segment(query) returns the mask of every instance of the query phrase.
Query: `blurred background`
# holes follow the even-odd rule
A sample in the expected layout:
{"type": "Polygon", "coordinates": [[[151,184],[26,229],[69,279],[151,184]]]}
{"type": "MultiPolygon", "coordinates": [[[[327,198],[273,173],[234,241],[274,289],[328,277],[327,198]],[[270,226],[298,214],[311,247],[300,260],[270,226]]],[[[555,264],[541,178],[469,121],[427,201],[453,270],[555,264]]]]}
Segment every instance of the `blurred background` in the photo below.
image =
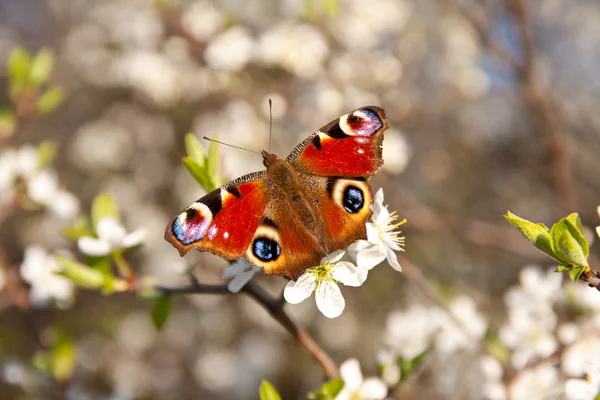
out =
{"type": "MultiPolygon", "coordinates": [[[[216,136],[222,141],[258,151],[268,147],[269,121],[268,98],[273,100],[273,151],[283,157],[315,129],[355,108],[372,104],[384,107],[391,127],[384,136],[384,168],[370,181],[374,190],[383,186],[388,206],[405,219],[406,250],[399,263],[418,270],[443,297],[466,292],[493,323],[503,318],[502,297],[506,288],[516,282],[520,268],[528,264],[552,265],[503,220],[507,210],[545,224],[578,210],[586,227],[598,225],[600,93],[600,4],[595,0],[493,1],[411,0],[229,0],[215,1],[157,0],[0,0],[0,108],[12,108],[6,62],[17,45],[34,53],[45,46],[55,52],[56,62],[48,84],[63,87],[66,100],[52,112],[33,118],[17,114],[17,125],[0,143],[4,150],[53,139],[58,150],[54,164],[61,186],[77,197],[81,212],[88,213],[92,199],[101,191],[114,195],[128,230],[145,229],[146,242],[128,258],[138,275],[153,275],[161,285],[176,285],[186,281],[180,274],[190,265],[201,282],[218,284],[225,262],[209,255],[192,254],[183,258],[163,238],[164,227],[177,212],[204,194],[182,165],[185,134],[216,136]]],[[[11,285],[26,288],[17,272],[27,245],[40,244],[50,251],[75,247],[58,233],[73,222],[68,216],[36,211],[4,213],[0,227],[0,245],[7,284],[0,297],[0,399],[32,398],[141,399],[255,399],[261,379],[270,379],[285,399],[300,399],[322,382],[322,370],[263,309],[246,296],[197,295],[177,298],[169,322],[157,333],[148,314],[152,304],[127,293],[107,296],[81,289],[68,307],[31,307],[11,285]],[[73,376],[62,385],[37,372],[31,361],[47,344],[48,326],[71,337],[77,361],[73,376]]],[[[329,321],[318,312],[312,299],[286,309],[339,362],[351,357],[360,358],[365,375],[374,375],[389,312],[428,300],[411,284],[411,276],[382,265],[361,288],[342,288],[347,304],[343,316],[329,321]]],[[[260,156],[221,146],[223,174],[231,178],[263,168],[260,156]]],[[[428,374],[419,375],[409,398],[449,398],[428,386],[428,374]]],[[[285,286],[284,278],[259,276],[257,280],[275,295],[285,286]]]]}

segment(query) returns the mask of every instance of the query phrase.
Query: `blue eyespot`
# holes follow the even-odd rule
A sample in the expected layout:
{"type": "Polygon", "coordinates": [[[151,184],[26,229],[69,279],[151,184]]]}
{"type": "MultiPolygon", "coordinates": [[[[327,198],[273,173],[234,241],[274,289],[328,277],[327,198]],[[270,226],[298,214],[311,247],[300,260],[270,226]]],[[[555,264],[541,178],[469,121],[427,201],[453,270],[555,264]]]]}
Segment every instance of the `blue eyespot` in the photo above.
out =
{"type": "Polygon", "coordinates": [[[260,260],[265,262],[274,261],[280,256],[281,250],[280,246],[274,241],[268,238],[261,237],[254,240],[252,250],[253,254],[260,260]]]}
{"type": "Polygon", "coordinates": [[[363,207],[365,203],[363,191],[357,187],[353,186],[349,186],[344,190],[342,203],[345,209],[350,213],[356,213],[360,211],[363,207]]]}

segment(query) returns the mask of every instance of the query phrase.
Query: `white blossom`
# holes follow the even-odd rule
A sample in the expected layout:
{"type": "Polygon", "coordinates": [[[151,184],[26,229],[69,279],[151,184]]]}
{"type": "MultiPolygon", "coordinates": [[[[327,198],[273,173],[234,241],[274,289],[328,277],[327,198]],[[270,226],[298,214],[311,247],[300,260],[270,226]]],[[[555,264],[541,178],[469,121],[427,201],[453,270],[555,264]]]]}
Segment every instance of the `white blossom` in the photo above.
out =
{"type": "Polygon", "coordinates": [[[344,381],[344,387],[335,398],[335,400],[383,400],[387,395],[388,390],[384,382],[380,378],[372,377],[364,380],[358,360],[352,358],[345,361],[340,367],[340,373],[341,377],[344,381]]]}
{"type": "Polygon", "coordinates": [[[42,170],[32,176],[27,185],[27,195],[33,201],[38,204],[48,208],[48,210],[60,218],[69,219],[76,217],[79,212],[80,207],[79,200],[71,193],[60,188],[57,174],[53,171],[49,170],[42,170]]]}
{"type": "Polygon", "coordinates": [[[437,312],[429,308],[419,304],[413,304],[406,310],[400,310],[394,311],[387,316],[384,340],[387,346],[405,360],[412,360],[429,348],[439,327],[437,317],[436,319],[437,312]]]}
{"type": "Polygon", "coordinates": [[[344,261],[340,261],[346,252],[342,250],[338,250],[323,258],[321,262],[321,265],[307,269],[296,281],[290,281],[286,286],[284,292],[284,296],[287,302],[294,304],[300,303],[307,298],[315,291],[315,298],[318,309],[328,318],[334,318],[341,315],[345,307],[345,301],[339,288],[337,283],[342,283],[347,286],[360,286],[366,280],[368,272],[366,269],[358,267],[351,263],[344,261]]]}
{"type": "Polygon", "coordinates": [[[507,396],[507,392],[506,387],[502,381],[503,369],[501,363],[495,358],[490,355],[484,355],[480,361],[480,365],[483,377],[483,392],[485,400],[505,400],[507,396]]]}
{"type": "Polygon", "coordinates": [[[98,223],[96,228],[97,238],[88,236],[81,237],[78,241],[78,247],[82,253],[92,256],[105,256],[114,251],[131,248],[141,244],[145,238],[145,231],[141,230],[137,230],[128,234],[124,227],[120,224],[118,220],[112,217],[102,217],[98,223]]]}
{"type": "Polygon", "coordinates": [[[247,29],[238,26],[230,29],[222,33],[209,44],[205,52],[205,59],[208,65],[212,68],[234,72],[238,72],[242,70],[250,60],[253,54],[254,45],[254,41],[247,29]]]}
{"type": "Polygon", "coordinates": [[[36,307],[42,307],[54,299],[59,307],[67,307],[72,304],[74,293],[74,286],[72,282],[56,273],[62,271],[57,261],[43,248],[37,245],[31,245],[26,248],[23,262],[20,267],[20,272],[22,279],[31,285],[30,296],[31,302],[36,307]]]}
{"type": "Polygon", "coordinates": [[[563,390],[561,386],[561,381],[557,369],[552,365],[548,363],[543,363],[533,368],[527,369],[520,371],[518,375],[509,387],[509,398],[512,400],[528,400],[539,399],[562,398],[563,390]]]}
{"type": "Polygon", "coordinates": [[[244,258],[235,261],[223,271],[223,279],[230,279],[228,286],[228,290],[233,293],[238,293],[254,276],[258,272],[262,270],[262,268],[254,265],[249,262],[244,258]]]}
{"type": "Polygon", "coordinates": [[[475,303],[470,297],[463,295],[453,300],[449,305],[450,316],[447,312],[442,312],[438,318],[440,329],[435,341],[436,349],[443,353],[449,353],[468,348],[472,348],[480,344],[487,328],[487,320],[477,311],[475,303]]]}
{"type": "Polygon", "coordinates": [[[370,207],[373,213],[371,219],[372,222],[367,222],[366,226],[367,234],[367,240],[359,240],[349,246],[348,251],[356,261],[358,266],[367,268],[369,270],[386,259],[394,269],[401,271],[401,267],[397,259],[395,251],[403,251],[404,237],[400,236],[399,226],[406,222],[405,220],[395,223],[398,217],[395,211],[391,213],[383,203],[384,199],[383,189],[379,189],[374,197],[373,203],[370,207]]]}

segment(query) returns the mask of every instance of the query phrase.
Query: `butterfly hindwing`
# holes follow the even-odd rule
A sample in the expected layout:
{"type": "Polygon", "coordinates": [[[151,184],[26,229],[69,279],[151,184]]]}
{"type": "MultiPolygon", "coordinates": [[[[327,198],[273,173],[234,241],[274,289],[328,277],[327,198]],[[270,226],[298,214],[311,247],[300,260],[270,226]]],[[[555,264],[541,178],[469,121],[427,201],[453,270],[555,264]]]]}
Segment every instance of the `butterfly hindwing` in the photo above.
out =
{"type": "Polygon", "coordinates": [[[178,249],[181,255],[186,254],[193,247],[203,251],[208,251],[231,260],[243,257],[261,220],[269,201],[265,172],[261,171],[243,176],[209,193],[189,206],[173,219],[168,225],[165,232],[165,238],[178,249]]]}
{"type": "Polygon", "coordinates": [[[383,133],[388,127],[383,109],[375,106],[366,106],[353,111],[329,123],[314,133],[297,146],[286,159],[300,171],[308,174],[326,176],[342,176],[346,177],[369,176],[375,174],[383,164],[382,153],[383,133]]]}

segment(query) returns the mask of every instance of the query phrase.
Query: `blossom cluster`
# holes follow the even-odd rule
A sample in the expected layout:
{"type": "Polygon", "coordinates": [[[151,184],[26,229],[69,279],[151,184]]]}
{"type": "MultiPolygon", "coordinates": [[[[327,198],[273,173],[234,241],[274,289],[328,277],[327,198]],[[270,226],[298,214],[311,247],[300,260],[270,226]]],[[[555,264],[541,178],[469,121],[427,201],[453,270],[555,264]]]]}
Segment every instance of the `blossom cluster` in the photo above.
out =
{"type": "MultiPolygon", "coordinates": [[[[345,308],[345,301],[340,289],[338,283],[354,287],[360,286],[366,281],[369,271],[385,260],[397,271],[401,271],[401,267],[397,259],[395,251],[403,251],[404,240],[398,227],[406,221],[396,222],[398,218],[396,211],[390,212],[384,202],[383,189],[378,189],[371,206],[372,214],[370,221],[366,223],[367,240],[359,240],[350,245],[347,250],[338,250],[324,257],[320,265],[309,268],[295,281],[291,281],[285,286],[284,297],[286,301],[292,304],[300,303],[309,297],[314,291],[317,306],[324,316],[331,318],[339,317],[345,308]],[[347,252],[355,263],[343,260],[347,252]]],[[[229,290],[237,293],[260,269],[243,259],[235,262],[225,270],[223,278],[230,279],[229,290]]]]}

